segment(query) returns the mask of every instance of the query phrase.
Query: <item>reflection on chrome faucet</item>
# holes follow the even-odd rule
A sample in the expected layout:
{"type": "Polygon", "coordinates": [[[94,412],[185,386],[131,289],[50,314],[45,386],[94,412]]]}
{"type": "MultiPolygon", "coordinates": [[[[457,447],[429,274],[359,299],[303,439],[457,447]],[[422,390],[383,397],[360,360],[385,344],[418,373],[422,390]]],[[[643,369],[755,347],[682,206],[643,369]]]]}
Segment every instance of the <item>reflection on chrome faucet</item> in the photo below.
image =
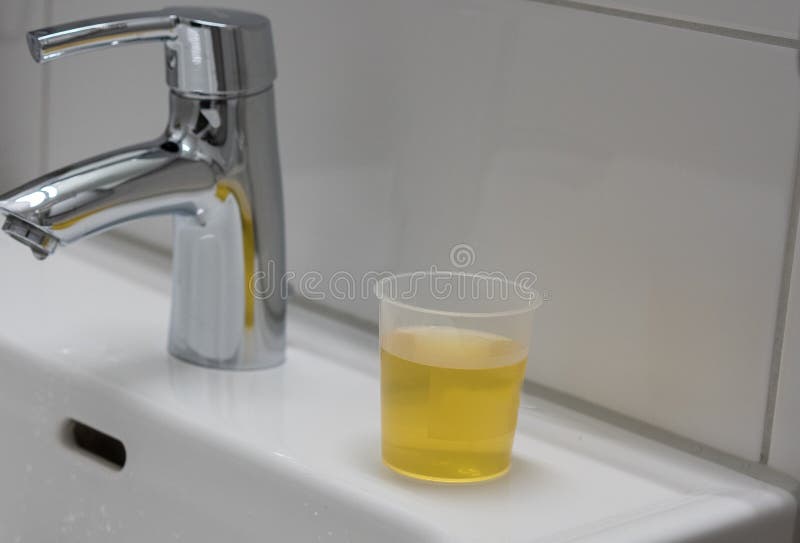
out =
{"type": "Polygon", "coordinates": [[[142,41],[162,41],[165,45],[170,111],[166,132],[158,139],[96,156],[45,175],[0,196],[0,211],[7,216],[2,230],[28,247],[42,260],[62,246],[136,218],[165,214],[174,215],[173,286],[169,350],[175,357],[204,366],[226,369],[251,369],[275,366],[284,360],[286,298],[280,291],[267,298],[254,298],[249,288],[249,278],[265,270],[282,277],[285,267],[283,204],[275,118],[273,84],[276,75],[270,24],[261,15],[224,9],[172,8],[160,11],[82,21],[30,32],[27,39],[33,58],[41,62],[92,49],[142,41]]]}

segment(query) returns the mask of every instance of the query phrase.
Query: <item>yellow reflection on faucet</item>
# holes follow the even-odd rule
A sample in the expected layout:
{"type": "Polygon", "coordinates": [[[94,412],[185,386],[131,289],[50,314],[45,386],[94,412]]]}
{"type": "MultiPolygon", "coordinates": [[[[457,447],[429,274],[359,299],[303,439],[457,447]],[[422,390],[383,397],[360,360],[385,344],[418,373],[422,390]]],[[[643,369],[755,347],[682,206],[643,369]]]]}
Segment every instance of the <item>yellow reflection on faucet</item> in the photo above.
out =
{"type": "Polygon", "coordinates": [[[254,297],[249,287],[249,278],[254,275],[255,245],[253,219],[251,206],[246,192],[238,180],[222,179],[217,182],[215,195],[220,201],[224,201],[230,194],[234,197],[238,205],[241,221],[244,262],[244,285],[245,307],[245,327],[252,328],[254,320],[254,297]]]}
{"type": "Polygon", "coordinates": [[[102,211],[109,208],[111,206],[106,206],[98,207],[97,209],[93,209],[77,215],[73,217],[54,224],[49,227],[53,230],[62,230],[72,226],[77,223],[86,218],[92,215],[102,211]]]}

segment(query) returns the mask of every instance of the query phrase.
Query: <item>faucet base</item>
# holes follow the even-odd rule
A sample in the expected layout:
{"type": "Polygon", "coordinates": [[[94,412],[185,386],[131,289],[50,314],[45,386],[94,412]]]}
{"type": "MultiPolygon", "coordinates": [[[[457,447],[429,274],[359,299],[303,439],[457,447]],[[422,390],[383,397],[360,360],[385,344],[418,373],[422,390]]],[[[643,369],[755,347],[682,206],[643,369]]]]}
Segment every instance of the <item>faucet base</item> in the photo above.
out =
{"type": "Polygon", "coordinates": [[[168,351],[171,356],[182,362],[209,369],[231,371],[253,371],[269,369],[281,366],[285,361],[285,356],[275,357],[266,357],[262,360],[253,360],[252,358],[248,360],[248,365],[242,364],[240,357],[235,357],[229,360],[207,359],[196,353],[191,353],[181,350],[174,350],[168,346],[168,351]]]}

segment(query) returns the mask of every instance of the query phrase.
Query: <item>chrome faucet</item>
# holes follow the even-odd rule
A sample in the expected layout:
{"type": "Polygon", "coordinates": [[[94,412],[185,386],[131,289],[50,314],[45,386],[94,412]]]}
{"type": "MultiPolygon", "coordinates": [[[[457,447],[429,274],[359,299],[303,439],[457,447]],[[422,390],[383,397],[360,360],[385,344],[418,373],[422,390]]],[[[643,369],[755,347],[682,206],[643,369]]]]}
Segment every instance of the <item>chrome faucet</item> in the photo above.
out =
{"type": "Polygon", "coordinates": [[[275,119],[273,84],[276,74],[270,23],[263,15],[225,9],[169,8],[157,11],[86,20],[29,32],[28,46],[35,61],[44,62],[75,53],[124,44],[151,41],[164,42],[170,113],[165,133],[160,138],[81,161],[48,174],[0,196],[0,212],[7,216],[2,230],[31,249],[37,258],[44,259],[60,245],[65,245],[137,218],[163,214],[174,215],[172,307],[168,351],[182,360],[208,367],[239,370],[272,367],[284,361],[286,295],[280,283],[286,270],[282,192],[275,119]],[[267,281],[268,288],[254,288],[254,281],[267,281]]]}

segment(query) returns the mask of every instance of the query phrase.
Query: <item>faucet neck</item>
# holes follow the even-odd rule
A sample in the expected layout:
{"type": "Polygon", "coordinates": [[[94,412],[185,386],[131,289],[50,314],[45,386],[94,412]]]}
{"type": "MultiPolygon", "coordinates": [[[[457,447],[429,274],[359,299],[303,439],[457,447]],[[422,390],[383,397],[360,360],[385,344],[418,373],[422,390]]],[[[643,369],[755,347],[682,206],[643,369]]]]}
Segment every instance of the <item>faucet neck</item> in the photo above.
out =
{"type": "Polygon", "coordinates": [[[170,94],[171,114],[167,130],[167,140],[176,142],[183,156],[209,165],[214,174],[214,184],[195,216],[177,215],[174,220],[173,269],[173,298],[169,350],[174,356],[208,367],[235,369],[250,369],[278,365],[284,360],[286,298],[283,202],[276,134],[273,93],[271,89],[248,97],[225,100],[206,100],[170,94]]]}

